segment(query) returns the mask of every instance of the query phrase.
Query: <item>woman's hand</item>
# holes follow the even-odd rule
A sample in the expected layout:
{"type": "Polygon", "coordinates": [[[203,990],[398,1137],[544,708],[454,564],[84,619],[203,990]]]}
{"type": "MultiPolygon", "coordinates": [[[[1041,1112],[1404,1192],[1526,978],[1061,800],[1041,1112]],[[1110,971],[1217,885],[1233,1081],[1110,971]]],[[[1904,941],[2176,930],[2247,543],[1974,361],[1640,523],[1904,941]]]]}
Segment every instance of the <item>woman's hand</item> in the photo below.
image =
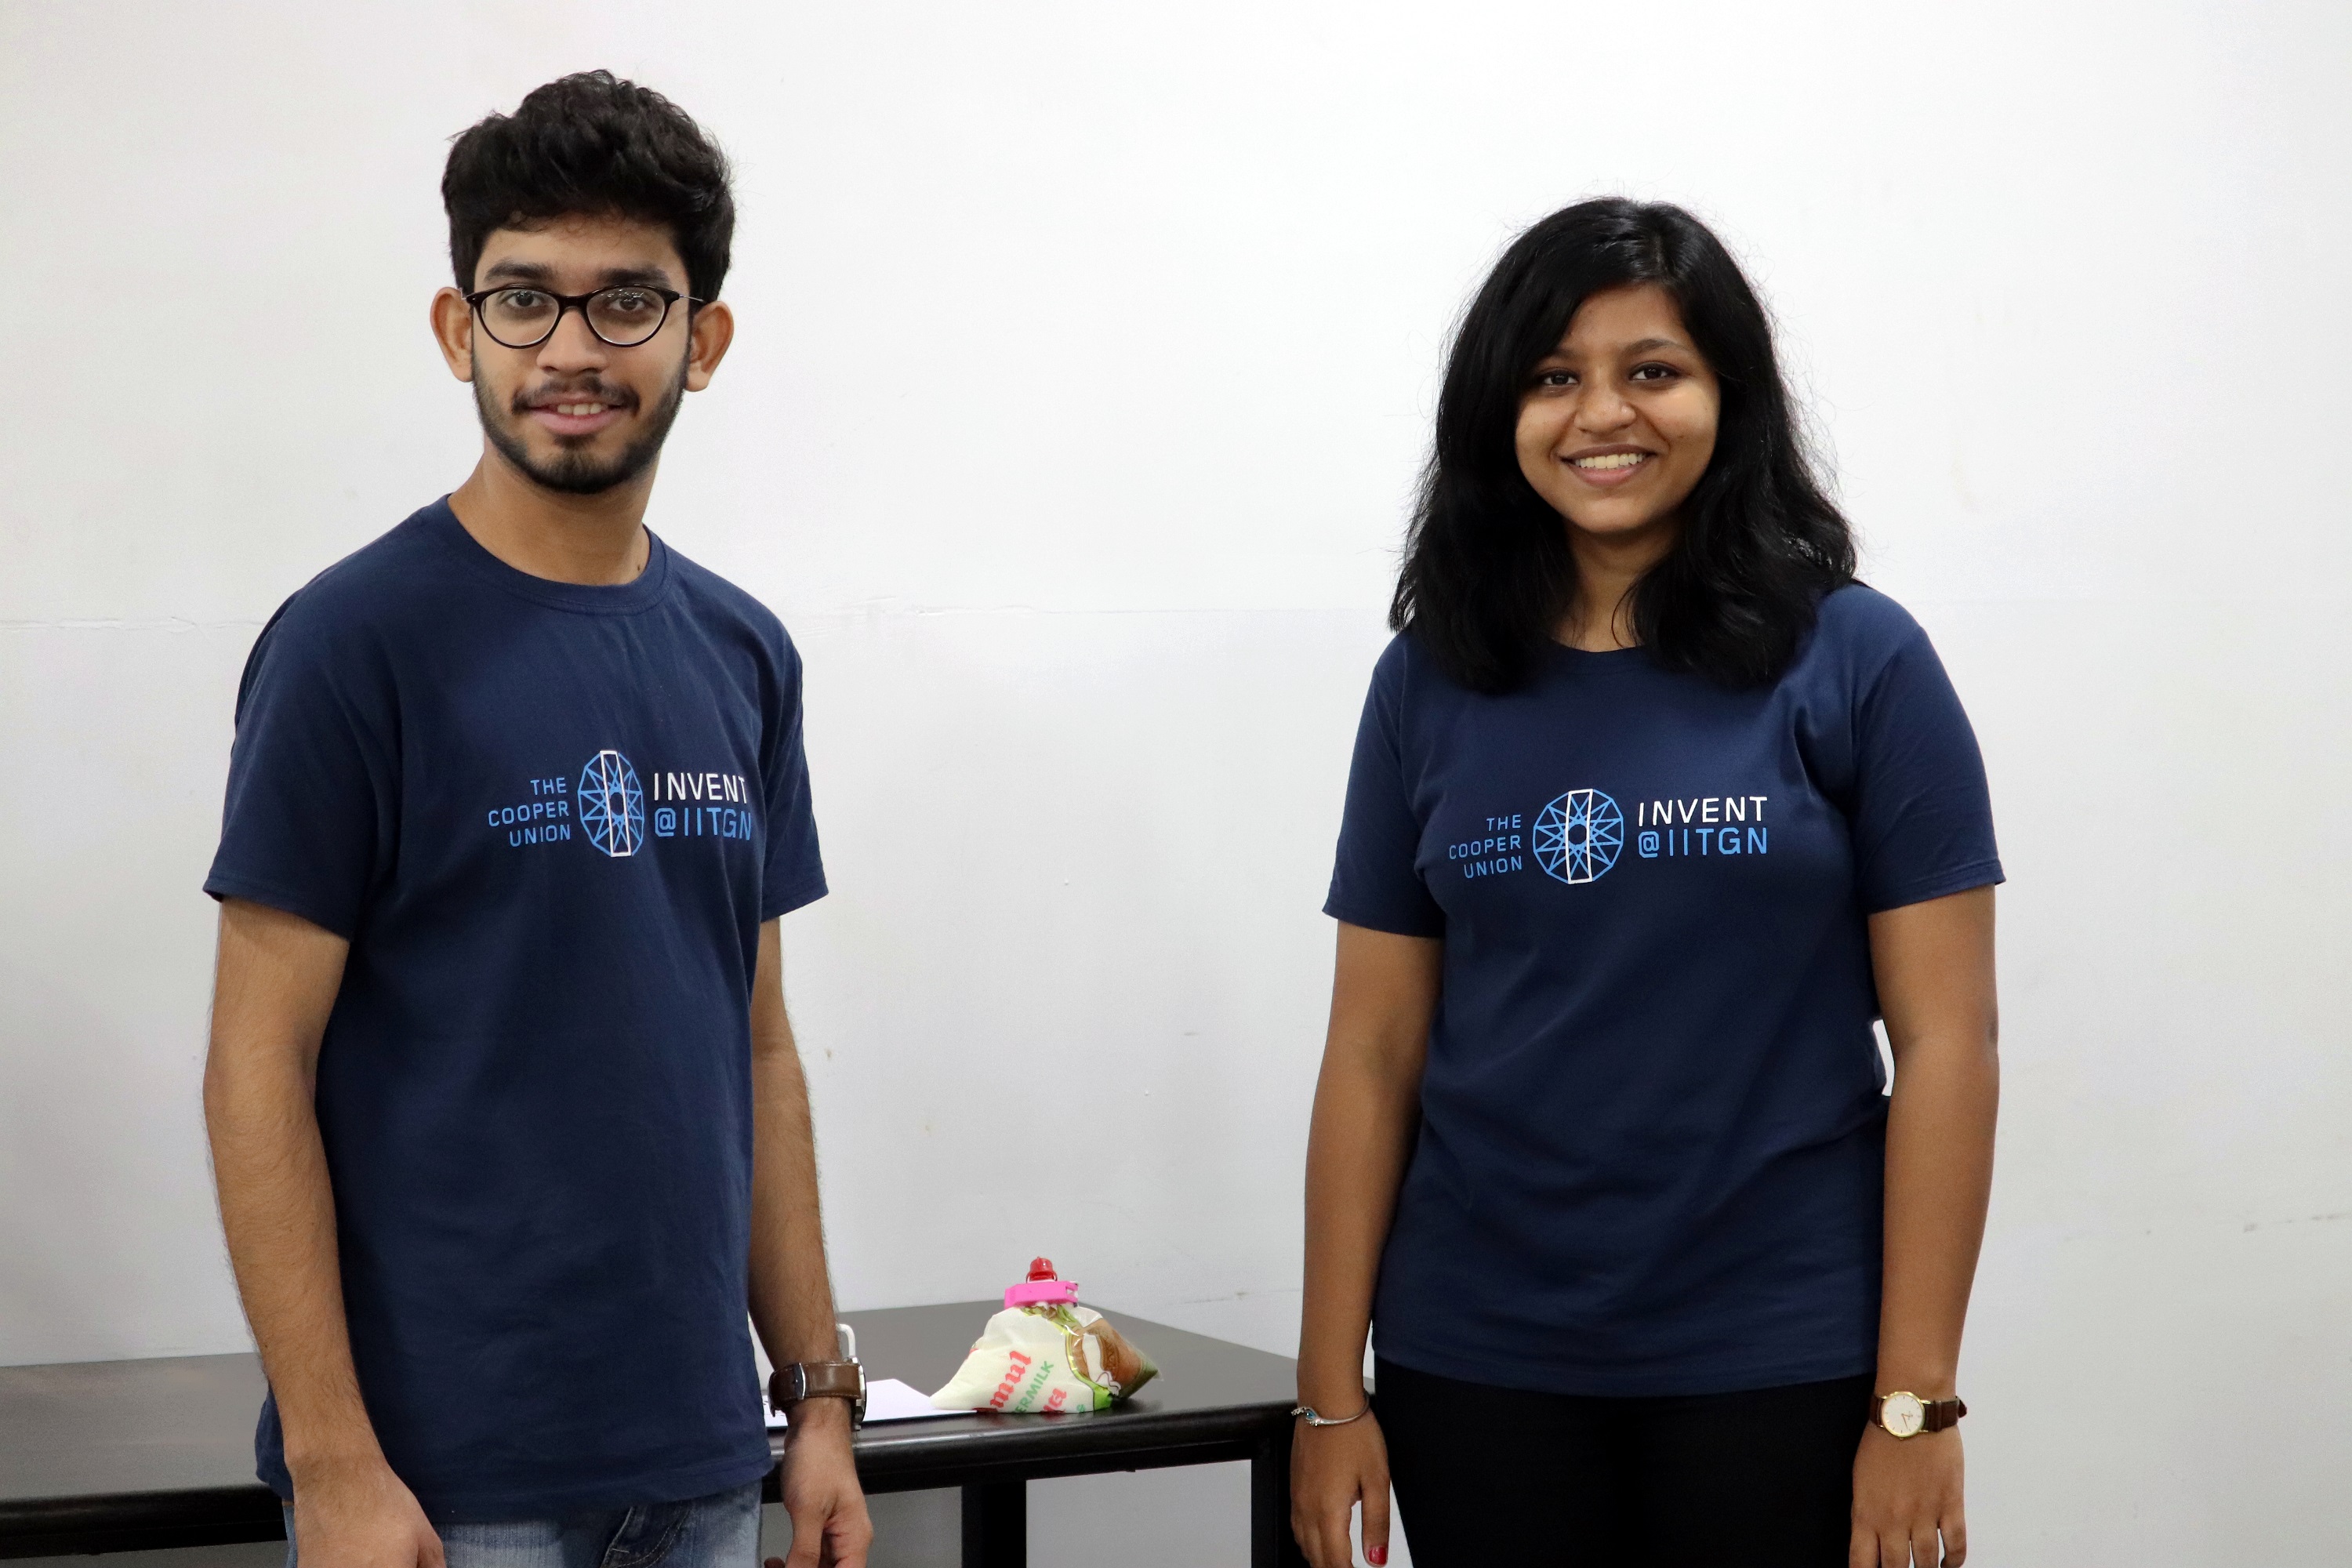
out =
{"type": "Polygon", "coordinates": [[[1866,1426],[1854,1464],[1850,1568],[1937,1568],[1940,1534],[1942,1568],[1960,1568],[1968,1554],[1963,1498],[1963,1450],[1957,1428],[1898,1440],[1874,1425],[1866,1426]]]}
{"type": "Polygon", "coordinates": [[[1293,1531],[1311,1568],[1351,1568],[1350,1514],[1360,1501],[1363,1510],[1361,1536],[1366,1562],[1375,1568],[1386,1563],[1388,1552],[1390,1480],[1384,1438],[1374,1415],[1339,1426],[1318,1427],[1300,1422],[1295,1437],[1291,1470],[1293,1531]]]}

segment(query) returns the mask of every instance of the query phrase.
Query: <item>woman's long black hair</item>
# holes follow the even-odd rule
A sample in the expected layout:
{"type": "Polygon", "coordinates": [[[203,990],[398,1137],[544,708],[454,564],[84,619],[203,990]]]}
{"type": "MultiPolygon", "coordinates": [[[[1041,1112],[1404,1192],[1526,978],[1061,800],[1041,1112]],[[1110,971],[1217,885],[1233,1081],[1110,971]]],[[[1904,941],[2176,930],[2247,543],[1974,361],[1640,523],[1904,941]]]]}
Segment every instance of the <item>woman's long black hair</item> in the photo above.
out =
{"type": "Polygon", "coordinates": [[[1563,518],[1528,483],[1516,456],[1517,418],[1536,364],[1558,346],[1579,306],[1591,293],[1627,283],[1658,283],[1674,297],[1689,333],[1722,386],[1718,434],[1710,463],[1685,502],[1675,545],[1636,585],[1632,615],[1638,639],[1662,663],[1737,689],[1772,681],[1790,663],[1825,593],[1853,579],[1856,560],[1849,526],[1814,477],[1779,368],[1767,314],[1728,251],[1706,227],[1678,206],[1603,198],[1570,206],[1534,225],[1508,247],[1466,311],[1454,339],[1438,405],[1433,454],[1426,469],[1391,613],[1391,627],[1411,633],[1451,679],[1477,691],[1499,694],[1521,684],[1572,602],[1577,579],[1563,518]]]}

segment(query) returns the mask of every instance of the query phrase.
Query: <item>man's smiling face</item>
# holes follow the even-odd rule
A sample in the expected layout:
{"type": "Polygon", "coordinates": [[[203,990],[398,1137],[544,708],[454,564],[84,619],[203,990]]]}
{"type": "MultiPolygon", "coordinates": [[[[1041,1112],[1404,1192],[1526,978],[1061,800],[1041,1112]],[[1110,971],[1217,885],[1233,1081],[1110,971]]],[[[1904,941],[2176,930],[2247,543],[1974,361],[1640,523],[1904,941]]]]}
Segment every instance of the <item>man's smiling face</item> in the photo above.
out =
{"type": "MultiPolygon", "coordinates": [[[[592,331],[583,310],[565,310],[553,332],[533,347],[510,348],[497,341],[477,317],[471,323],[470,373],[482,426],[490,444],[513,468],[546,489],[578,495],[598,494],[646,474],[656,459],[685,392],[708,383],[709,371],[692,363],[692,310],[681,298],[648,340],[630,347],[614,347],[592,331]]],[[[474,289],[523,289],[574,296],[628,284],[687,294],[687,271],[670,234],[660,226],[612,216],[568,216],[531,228],[498,228],[487,239],[473,279],[474,289]]],[[[657,314],[658,300],[644,302],[657,314]]]]}

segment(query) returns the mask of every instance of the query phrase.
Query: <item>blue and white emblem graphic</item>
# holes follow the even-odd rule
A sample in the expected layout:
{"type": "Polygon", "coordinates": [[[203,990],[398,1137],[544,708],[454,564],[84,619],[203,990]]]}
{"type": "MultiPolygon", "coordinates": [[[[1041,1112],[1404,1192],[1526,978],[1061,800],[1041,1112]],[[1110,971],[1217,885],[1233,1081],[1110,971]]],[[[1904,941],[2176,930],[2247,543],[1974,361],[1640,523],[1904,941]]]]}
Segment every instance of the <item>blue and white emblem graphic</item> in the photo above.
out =
{"type": "Polygon", "coordinates": [[[1593,788],[1569,791],[1545,805],[1533,823],[1532,848],[1544,872],[1567,884],[1590,883],[1612,869],[1623,846],[1624,825],[1621,810],[1612,797],[1593,788]]]}
{"type": "Polygon", "coordinates": [[[584,767],[577,789],[578,816],[592,844],[609,857],[625,858],[635,854],[645,841],[646,818],[644,797],[638,776],[627,758],[614,749],[601,750],[584,767]]]}

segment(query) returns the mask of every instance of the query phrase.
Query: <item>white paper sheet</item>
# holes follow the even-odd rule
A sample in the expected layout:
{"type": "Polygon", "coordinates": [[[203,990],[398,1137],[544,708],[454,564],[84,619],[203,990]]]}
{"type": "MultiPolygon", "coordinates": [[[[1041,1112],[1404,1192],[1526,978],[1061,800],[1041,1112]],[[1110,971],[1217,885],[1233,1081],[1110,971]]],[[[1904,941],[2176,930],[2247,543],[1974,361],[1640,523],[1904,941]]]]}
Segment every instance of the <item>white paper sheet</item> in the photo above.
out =
{"type": "MultiPolygon", "coordinates": [[[[963,1411],[941,1409],[932,1405],[928,1395],[895,1377],[868,1380],[866,1424],[969,1414],[963,1411]]],[[[786,1417],[771,1411],[766,1424],[772,1430],[787,1426],[786,1417]]]]}

